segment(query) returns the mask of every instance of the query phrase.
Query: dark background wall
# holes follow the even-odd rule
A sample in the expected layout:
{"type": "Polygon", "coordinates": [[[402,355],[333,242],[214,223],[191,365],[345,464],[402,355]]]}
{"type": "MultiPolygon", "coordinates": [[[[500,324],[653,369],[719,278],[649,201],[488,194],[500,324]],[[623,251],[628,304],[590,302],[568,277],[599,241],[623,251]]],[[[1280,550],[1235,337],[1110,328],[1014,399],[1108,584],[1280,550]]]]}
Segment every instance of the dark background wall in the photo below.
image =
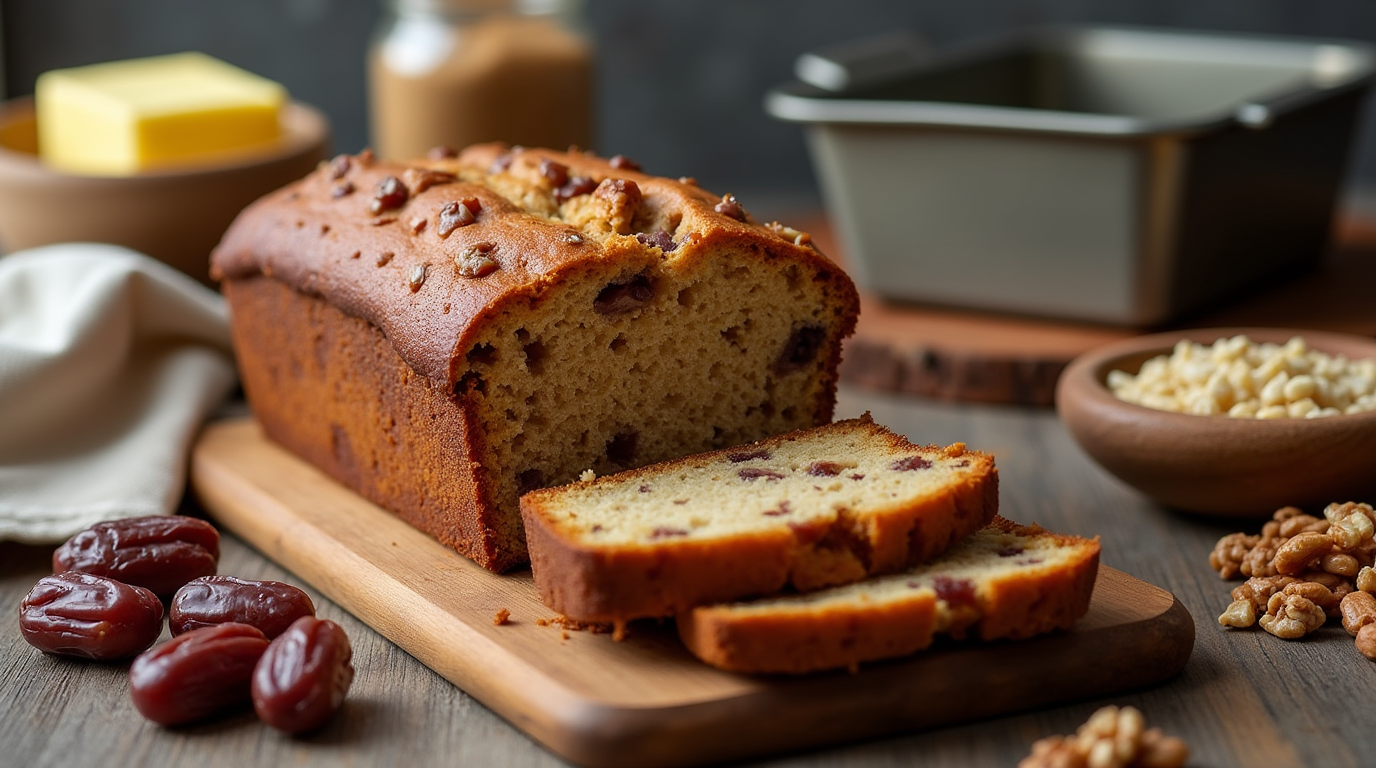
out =
{"type": "MultiPolygon", "coordinates": [[[[900,28],[912,28],[936,46],[1024,25],[1053,22],[1107,23],[1353,38],[1376,42],[1376,2],[1357,0],[899,0],[588,0],[584,12],[598,51],[597,150],[630,155],[657,174],[696,176],[706,188],[754,196],[755,205],[790,207],[816,200],[815,184],[799,127],[770,120],[760,107],[766,88],[789,78],[794,57],[815,46],[900,28]]],[[[364,54],[381,10],[381,0],[0,0],[5,88],[12,96],[31,92],[36,74],[51,68],[192,49],[202,50],[284,83],[296,97],[324,109],[334,124],[336,150],[355,150],[367,144],[364,54]]],[[[1364,148],[1357,159],[1361,187],[1376,186],[1376,154],[1364,148]]],[[[1362,134],[1374,133],[1369,119],[1362,134]]]]}

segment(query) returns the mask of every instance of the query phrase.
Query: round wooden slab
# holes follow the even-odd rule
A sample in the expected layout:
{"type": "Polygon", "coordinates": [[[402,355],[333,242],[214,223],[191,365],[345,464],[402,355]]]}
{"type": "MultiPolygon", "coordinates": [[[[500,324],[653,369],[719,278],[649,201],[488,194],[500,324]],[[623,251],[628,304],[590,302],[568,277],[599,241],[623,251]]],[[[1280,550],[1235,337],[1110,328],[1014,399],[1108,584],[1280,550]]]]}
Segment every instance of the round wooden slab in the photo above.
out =
{"type": "MultiPolygon", "coordinates": [[[[1021,317],[891,302],[861,291],[861,312],[856,332],[846,343],[840,373],[843,382],[867,388],[937,399],[1042,406],[1053,405],[1057,378],[1073,358],[1097,347],[1140,335],[1143,330],[1021,317]]],[[[1339,245],[1320,269],[1202,315],[1187,319],[1164,330],[1230,326],[1285,327],[1376,336],[1376,303],[1371,300],[1370,287],[1376,284],[1376,223],[1346,221],[1335,233],[1339,245]]],[[[796,222],[809,231],[823,252],[844,264],[844,257],[825,216],[796,222]]]]}

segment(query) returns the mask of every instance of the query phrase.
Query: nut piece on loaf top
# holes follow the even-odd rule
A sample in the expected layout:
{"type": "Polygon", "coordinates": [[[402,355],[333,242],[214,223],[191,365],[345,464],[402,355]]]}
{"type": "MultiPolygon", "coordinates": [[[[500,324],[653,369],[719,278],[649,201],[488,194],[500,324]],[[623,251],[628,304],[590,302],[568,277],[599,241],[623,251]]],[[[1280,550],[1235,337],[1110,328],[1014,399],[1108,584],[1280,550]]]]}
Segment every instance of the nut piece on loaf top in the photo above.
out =
{"type": "Polygon", "coordinates": [[[643,174],[632,163],[587,155],[481,144],[452,157],[404,165],[376,160],[368,154],[341,156],[300,181],[254,203],[235,221],[212,257],[212,273],[223,280],[246,394],[268,436],[490,570],[503,571],[528,560],[517,500],[523,491],[574,480],[588,467],[605,474],[831,421],[841,341],[854,330],[859,300],[849,277],[792,229],[758,224],[736,201],[687,184],[643,174]]]}
{"type": "Polygon", "coordinates": [[[779,592],[787,586],[806,591],[896,571],[924,561],[988,523],[998,510],[998,477],[993,458],[960,445],[918,447],[865,417],[774,437],[753,444],[701,454],[614,475],[528,493],[521,498],[535,584],[547,607],[580,621],[617,621],[671,615],[700,605],[779,592]]]}
{"type": "Polygon", "coordinates": [[[707,663],[731,671],[761,673],[799,673],[854,666],[862,662],[908,655],[928,647],[936,636],[1021,639],[1060,629],[1069,629],[1088,610],[1098,570],[1099,541],[1050,533],[1036,526],[1020,526],[1000,517],[988,526],[956,544],[936,560],[901,573],[807,594],[767,598],[750,602],[699,607],[678,616],[678,633],[690,651],[707,663]]]}

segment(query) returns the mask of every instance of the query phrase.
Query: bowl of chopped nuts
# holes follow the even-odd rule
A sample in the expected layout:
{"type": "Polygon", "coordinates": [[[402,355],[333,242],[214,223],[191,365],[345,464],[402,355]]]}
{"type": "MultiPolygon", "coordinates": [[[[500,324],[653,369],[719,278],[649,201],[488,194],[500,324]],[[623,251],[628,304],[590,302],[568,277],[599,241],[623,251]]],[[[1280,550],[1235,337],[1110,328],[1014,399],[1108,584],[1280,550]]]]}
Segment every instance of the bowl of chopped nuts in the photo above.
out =
{"type": "Polygon", "coordinates": [[[1283,506],[1317,507],[1337,499],[1367,500],[1376,497],[1376,340],[1352,335],[1282,329],[1221,328],[1140,336],[1093,350],[1072,361],[1059,379],[1056,398],[1058,414],[1078,444],[1106,470],[1156,501],[1184,511],[1237,516],[1263,516],[1283,506]]]}

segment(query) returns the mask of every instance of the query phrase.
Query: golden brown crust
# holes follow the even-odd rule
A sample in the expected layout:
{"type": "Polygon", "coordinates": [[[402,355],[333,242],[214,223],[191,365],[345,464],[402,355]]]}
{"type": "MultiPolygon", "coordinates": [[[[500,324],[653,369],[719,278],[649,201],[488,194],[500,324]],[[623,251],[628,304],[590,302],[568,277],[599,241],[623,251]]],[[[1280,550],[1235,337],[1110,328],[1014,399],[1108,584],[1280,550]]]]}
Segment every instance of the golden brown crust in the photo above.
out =
{"type": "Polygon", "coordinates": [[[728,542],[686,542],[668,554],[650,548],[634,547],[598,551],[574,550],[553,535],[547,526],[526,524],[532,569],[542,601],[557,612],[580,621],[623,621],[638,617],[672,615],[675,606],[727,600],[743,595],[761,595],[779,591],[787,581],[790,536],[785,533],[740,539],[728,542]]]}
{"type": "MultiPolygon", "coordinates": [[[[972,462],[970,476],[949,492],[901,502],[860,518],[844,513],[826,529],[813,531],[789,525],[765,532],[708,541],[666,539],[650,544],[597,545],[561,525],[552,513],[566,489],[606,484],[634,484],[662,473],[723,460],[743,447],[722,449],[566,486],[532,491],[520,499],[536,585],[546,605],[564,615],[587,621],[618,621],[675,614],[699,605],[773,593],[787,586],[806,591],[857,581],[872,575],[894,572],[929,559],[994,519],[998,509],[998,474],[991,456],[961,448],[961,457],[972,462]]],[[[754,443],[750,448],[767,448],[823,431],[865,430],[894,449],[948,455],[953,448],[920,447],[874,423],[867,413],[861,418],[788,433],[754,443]]]]}
{"type": "Polygon", "coordinates": [[[671,226],[674,251],[655,256],[688,263],[725,246],[740,247],[767,259],[793,259],[816,270],[816,280],[829,282],[845,322],[837,338],[852,334],[859,305],[854,286],[838,267],[812,247],[797,244],[769,228],[715,212],[712,195],[696,187],[611,166],[608,162],[587,154],[531,149],[515,152],[510,166],[496,174],[487,172],[496,157],[511,150],[496,144],[469,148],[456,159],[419,161],[425,167],[373,160],[367,153],[322,165],[315,173],[254,203],[237,218],[212,256],[212,276],[229,281],[264,274],[381,328],[402,359],[421,375],[452,385],[461,371],[461,358],[485,318],[538,295],[580,265],[642,260],[658,252],[639,243],[634,235],[580,236],[598,223],[577,218],[575,208],[592,200],[590,193],[563,204],[572,219],[586,224],[583,230],[564,219],[549,183],[539,173],[540,161],[554,161],[595,180],[625,178],[641,185],[646,209],[655,212],[640,224],[648,227],[671,226]],[[477,279],[461,276],[455,266],[455,257],[481,243],[499,243],[491,255],[500,268],[477,279]],[[440,236],[439,214],[450,202],[472,198],[482,205],[476,222],[440,236]],[[374,214],[370,210],[376,188],[389,176],[399,180],[409,189],[404,205],[374,214]],[[420,288],[412,291],[410,277],[422,265],[426,271],[420,288]],[[515,203],[497,190],[521,198],[515,203]]]}
{"type": "Polygon", "coordinates": [[[1079,557],[1067,568],[1040,571],[1036,578],[999,580],[992,585],[981,606],[982,617],[978,625],[978,636],[984,640],[1004,638],[1021,639],[1060,629],[1068,629],[1087,612],[1097,576],[1100,550],[1097,537],[1092,540],[1049,532],[1035,525],[1023,526],[997,517],[994,524],[1003,530],[1022,536],[1042,536],[1059,546],[1079,548],[1079,557]]]}
{"type": "Polygon", "coordinates": [[[681,639],[694,655],[714,667],[735,672],[797,674],[850,666],[866,661],[905,656],[929,647],[934,638],[937,599],[931,592],[920,592],[903,601],[877,606],[837,605],[804,618],[789,614],[756,614],[730,621],[708,608],[684,612],[678,616],[677,627],[681,639]]]}
{"type": "MultiPolygon", "coordinates": [[[[822,602],[810,610],[734,611],[728,606],[704,606],[678,615],[679,636],[694,655],[713,666],[734,672],[794,674],[848,667],[864,662],[907,655],[929,646],[937,632],[940,603],[932,590],[919,590],[896,601],[866,602],[822,602]]],[[[1087,612],[1098,570],[1099,542],[1049,533],[1036,526],[1021,526],[996,517],[989,527],[1021,536],[1039,537],[1076,550],[1075,556],[1060,568],[1029,568],[1022,577],[996,579],[981,591],[973,625],[947,628],[945,632],[959,638],[971,633],[984,641],[1002,638],[1020,639],[1070,627],[1087,612]]]]}
{"type": "Polygon", "coordinates": [[[228,281],[223,288],[235,312],[232,328],[242,381],[257,418],[268,435],[345,484],[488,569],[499,572],[525,562],[524,540],[519,527],[500,518],[484,501],[488,492],[468,459],[476,445],[464,413],[447,390],[416,374],[399,358],[378,329],[315,298],[304,296],[267,277],[228,281]]]}

